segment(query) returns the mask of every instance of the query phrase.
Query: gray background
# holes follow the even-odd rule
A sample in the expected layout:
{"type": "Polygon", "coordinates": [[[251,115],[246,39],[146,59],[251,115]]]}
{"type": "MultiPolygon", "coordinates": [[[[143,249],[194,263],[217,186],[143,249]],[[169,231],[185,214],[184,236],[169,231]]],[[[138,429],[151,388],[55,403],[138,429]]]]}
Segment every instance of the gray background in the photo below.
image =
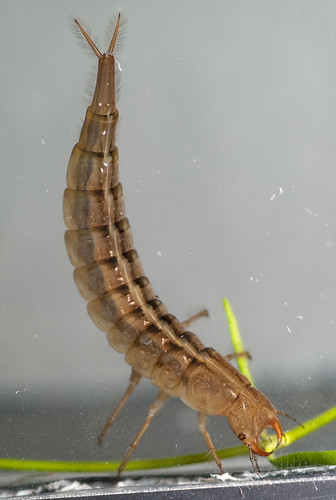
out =
{"type": "MultiPolygon", "coordinates": [[[[85,305],[75,287],[63,240],[62,200],[68,157],[78,137],[87,102],[85,88],[96,63],[79,44],[68,25],[74,15],[84,20],[98,40],[102,52],[106,45],[104,34],[110,18],[120,10],[127,18],[127,33],[121,54],[122,90],[118,106],[121,118],[118,134],[120,174],[135,244],[156,292],[174,314],[182,319],[207,306],[212,316],[192,326],[203,342],[225,354],[231,351],[221,297],[228,297],[238,318],[245,345],[254,357],[251,369],[258,387],[272,396],[277,408],[291,412],[302,421],[334,404],[336,301],[335,246],[336,186],[336,4],[333,0],[269,1],[109,1],[7,1],[0,2],[1,92],[0,116],[1,198],[1,327],[0,356],[2,412],[7,412],[5,428],[11,435],[5,453],[31,456],[44,453],[40,439],[43,415],[60,414],[73,427],[66,440],[73,460],[78,457],[73,434],[77,428],[83,438],[89,421],[93,437],[102,424],[95,421],[95,409],[107,404],[101,422],[122,392],[130,372],[121,355],[113,352],[87,315],[85,305]]],[[[197,452],[205,447],[194,429],[195,419],[190,410],[181,429],[189,433],[185,451],[192,451],[190,440],[197,439],[197,452]]],[[[145,409],[123,413],[122,419],[131,436],[143,418],[145,409]]],[[[64,434],[61,423],[45,431],[44,439],[55,452],[57,438],[50,433],[64,434]]],[[[139,388],[138,397],[146,405],[155,392],[147,380],[139,388]]],[[[171,425],[166,414],[162,414],[158,429],[171,425]]],[[[229,444],[226,437],[218,445],[229,444]]]]}

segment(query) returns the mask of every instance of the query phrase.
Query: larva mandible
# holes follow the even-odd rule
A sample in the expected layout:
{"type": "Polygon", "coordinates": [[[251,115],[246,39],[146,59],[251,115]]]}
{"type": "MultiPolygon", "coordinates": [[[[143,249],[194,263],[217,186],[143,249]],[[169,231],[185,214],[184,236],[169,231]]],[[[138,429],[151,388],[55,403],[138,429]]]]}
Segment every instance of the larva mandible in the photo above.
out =
{"type": "Polygon", "coordinates": [[[153,292],[151,285],[145,276],[137,253],[134,249],[128,220],[125,216],[122,189],[118,179],[118,150],[115,144],[116,129],[118,118],[115,94],[115,59],[113,54],[120,22],[119,14],[111,41],[106,53],[102,54],[78,22],[77,25],[98,59],[98,71],[93,100],[87,110],[79,140],[73,149],[67,169],[67,187],[64,193],[64,219],[66,227],[65,242],[70,261],[75,268],[74,279],[81,294],[88,303],[88,312],[97,327],[106,333],[110,346],[117,351],[125,354],[125,360],[132,368],[129,386],[101,433],[100,440],[141,378],[146,376],[158,389],[158,393],[141,428],[127,450],[118,472],[118,478],[154,415],[158,412],[170,396],[179,397],[184,403],[198,412],[198,427],[220,471],[224,471],[205,426],[208,415],[220,415],[226,417],[231,428],[241,442],[249,448],[252,465],[256,454],[264,456],[270,454],[260,447],[258,440],[261,433],[265,428],[273,428],[277,437],[277,446],[281,442],[283,433],[277,417],[278,412],[263,394],[251,386],[250,382],[227,361],[231,356],[224,357],[211,348],[205,348],[198,338],[171,314],[153,292]]]}

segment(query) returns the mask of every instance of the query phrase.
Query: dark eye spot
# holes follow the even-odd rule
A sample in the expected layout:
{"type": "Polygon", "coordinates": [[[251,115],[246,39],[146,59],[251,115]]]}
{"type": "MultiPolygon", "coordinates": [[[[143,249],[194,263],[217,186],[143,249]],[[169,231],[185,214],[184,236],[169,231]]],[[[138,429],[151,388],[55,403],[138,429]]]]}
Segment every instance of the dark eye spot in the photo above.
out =
{"type": "Polygon", "coordinates": [[[238,435],[238,438],[242,441],[244,441],[246,439],[246,435],[242,432],[241,431],[238,435]]]}

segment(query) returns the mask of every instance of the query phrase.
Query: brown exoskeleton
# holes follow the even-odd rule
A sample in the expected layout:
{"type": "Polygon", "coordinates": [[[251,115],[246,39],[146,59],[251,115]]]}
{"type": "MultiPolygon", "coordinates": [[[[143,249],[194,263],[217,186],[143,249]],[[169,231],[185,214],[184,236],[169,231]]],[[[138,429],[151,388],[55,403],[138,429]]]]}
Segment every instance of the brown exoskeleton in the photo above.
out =
{"type": "Polygon", "coordinates": [[[98,328],[107,333],[108,342],[116,351],[124,353],[126,362],[133,368],[128,388],[115,410],[108,420],[100,436],[100,441],[142,376],[149,378],[158,389],[158,394],[150,408],[146,419],[127,451],[118,471],[119,476],[153,417],[171,396],[179,397],[183,402],[198,412],[198,426],[218,467],[222,472],[222,467],[210,437],[205,427],[207,415],[220,415],[226,417],[233,432],[249,448],[251,458],[255,454],[265,456],[269,454],[260,447],[258,440],[264,428],[274,428],[279,446],[282,438],[282,432],[276,410],[263,394],[251,386],[250,382],[222,356],[213,349],[205,347],[195,335],[186,330],[186,326],[169,313],[154,293],[148,280],[144,275],[138,255],[133,246],[129,223],[125,215],[122,191],[118,178],[118,152],[115,142],[116,129],[118,118],[115,95],[115,64],[114,51],[120,20],[119,14],[110,45],[106,53],[102,54],[77,21],[77,25],[98,59],[98,73],[93,100],[87,111],[79,140],[72,152],[67,169],[67,188],[64,194],[64,218],[67,229],[65,236],[66,247],[71,262],[75,268],[74,279],[81,294],[88,303],[88,312],[98,328]]]}

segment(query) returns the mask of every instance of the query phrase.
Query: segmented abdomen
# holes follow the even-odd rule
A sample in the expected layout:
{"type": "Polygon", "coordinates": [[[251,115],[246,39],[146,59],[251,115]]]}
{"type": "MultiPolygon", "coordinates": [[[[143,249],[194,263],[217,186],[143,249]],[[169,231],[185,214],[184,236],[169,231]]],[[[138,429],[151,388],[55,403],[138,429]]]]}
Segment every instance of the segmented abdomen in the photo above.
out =
{"type": "MultiPolygon", "coordinates": [[[[69,161],[67,176],[67,188],[64,194],[64,220],[68,229],[65,234],[66,248],[72,264],[75,268],[74,279],[81,294],[88,303],[88,312],[98,328],[106,332],[109,343],[116,350],[125,354],[126,361],[140,374],[151,378],[153,383],[165,391],[178,396],[178,386],[185,370],[193,358],[193,354],[197,355],[204,347],[197,337],[186,331],[173,315],[169,315],[164,305],[156,297],[148,280],[145,276],[137,253],[134,249],[129,224],[125,214],[122,189],[118,179],[118,149],[114,146],[111,152],[97,152],[98,147],[90,146],[94,151],[87,151],[81,141],[74,148],[69,161]]],[[[100,116],[95,115],[95,125],[101,131],[99,123],[100,116]]],[[[83,130],[90,130],[90,123],[84,123],[83,130]]],[[[85,122],[91,119],[92,113],[87,113],[85,122]]]]}

